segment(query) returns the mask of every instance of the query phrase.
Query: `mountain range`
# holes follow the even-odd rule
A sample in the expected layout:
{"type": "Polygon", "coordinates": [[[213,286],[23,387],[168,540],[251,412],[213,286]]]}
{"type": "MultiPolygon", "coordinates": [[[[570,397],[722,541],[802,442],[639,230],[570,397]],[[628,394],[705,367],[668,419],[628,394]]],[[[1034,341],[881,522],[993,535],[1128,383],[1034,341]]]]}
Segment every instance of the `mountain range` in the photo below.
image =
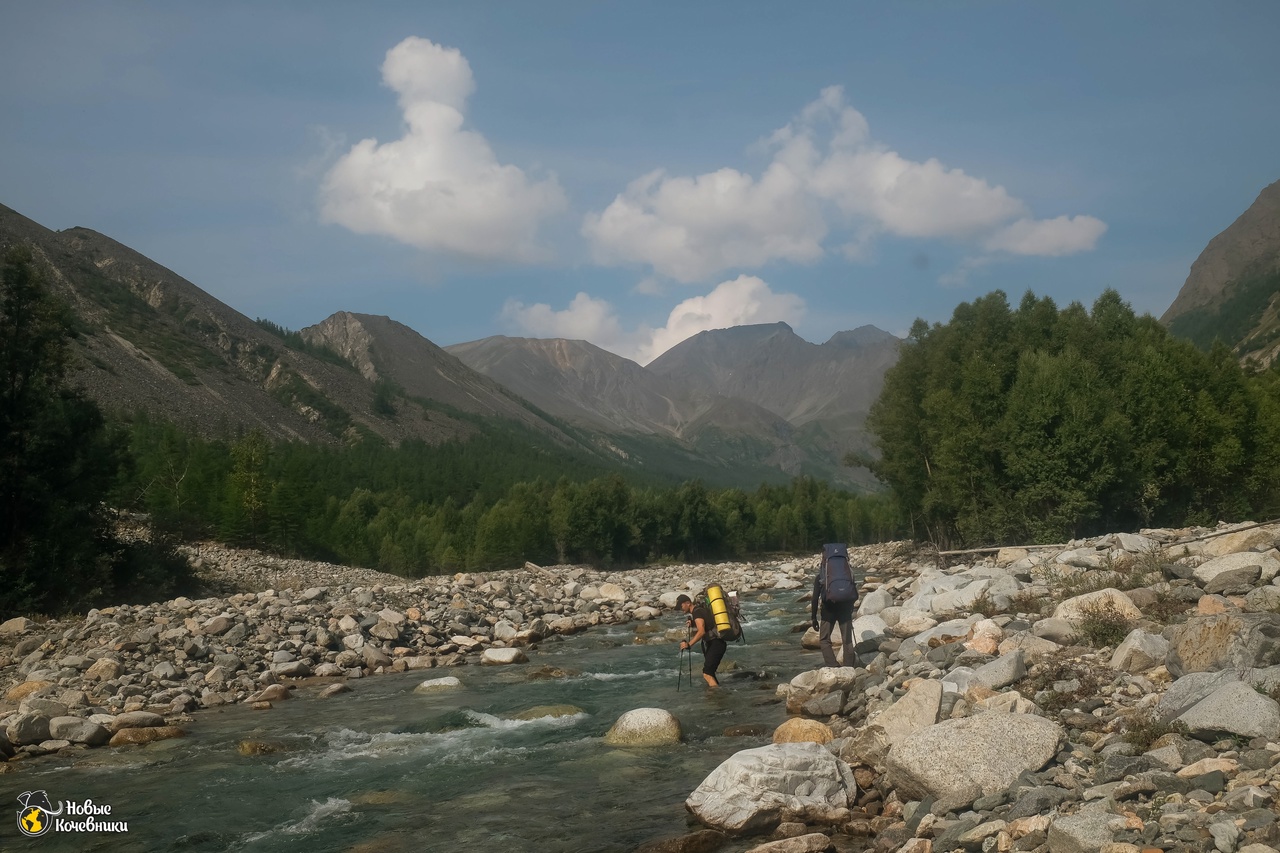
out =
{"type": "MultiPolygon", "coordinates": [[[[514,429],[533,450],[554,450],[594,465],[630,469],[670,481],[698,477],[713,485],[751,485],[806,474],[858,489],[876,488],[869,471],[842,464],[846,455],[871,453],[865,418],[898,354],[900,340],[872,325],[837,333],[822,345],[805,341],[783,322],[699,332],[644,366],[580,340],[492,337],[442,348],[392,318],[342,311],[298,332],[243,315],[169,269],[100,233],[80,227],[54,232],[0,204],[0,246],[27,243],[52,287],[72,307],[76,322],[76,382],[110,412],[150,412],[206,434],[225,436],[256,428],[274,439],[329,443],[465,440],[479,434],[514,429]]],[[[1265,187],[1251,206],[1206,246],[1162,319],[1172,332],[1205,347],[1220,339],[1244,360],[1270,366],[1280,355],[1280,181],[1265,187]]]]}
{"type": "Polygon", "coordinates": [[[870,450],[862,422],[897,351],[898,339],[871,326],[837,335],[821,346],[804,341],[783,323],[703,332],[674,348],[647,368],[582,341],[494,337],[443,349],[392,318],[342,311],[297,332],[240,314],[176,273],[102,234],[81,227],[55,232],[0,204],[0,246],[27,243],[55,292],[71,305],[78,324],[76,382],[110,412],[146,411],[206,434],[225,435],[256,428],[275,439],[327,443],[460,440],[493,429],[517,430],[535,446],[555,447],[590,462],[643,471],[669,480],[700,477],[714,485],[752,485],[807,474],[855,488],[874,488],[870,472],[842,464],[845,454],[870,450]]]}

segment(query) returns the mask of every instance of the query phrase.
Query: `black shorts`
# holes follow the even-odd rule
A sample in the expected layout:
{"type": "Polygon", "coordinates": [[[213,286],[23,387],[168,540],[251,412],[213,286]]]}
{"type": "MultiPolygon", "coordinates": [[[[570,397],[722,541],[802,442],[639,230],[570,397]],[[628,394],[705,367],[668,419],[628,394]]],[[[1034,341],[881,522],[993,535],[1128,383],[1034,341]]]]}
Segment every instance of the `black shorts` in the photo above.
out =
{"type": "Polygon", "coordinates": [[[717,669],[720,664],[727,649],[727,642],[720,638],[709,638],[702,641],[702,649],[704,656],[703,672],[715,678],[717,669]]]}

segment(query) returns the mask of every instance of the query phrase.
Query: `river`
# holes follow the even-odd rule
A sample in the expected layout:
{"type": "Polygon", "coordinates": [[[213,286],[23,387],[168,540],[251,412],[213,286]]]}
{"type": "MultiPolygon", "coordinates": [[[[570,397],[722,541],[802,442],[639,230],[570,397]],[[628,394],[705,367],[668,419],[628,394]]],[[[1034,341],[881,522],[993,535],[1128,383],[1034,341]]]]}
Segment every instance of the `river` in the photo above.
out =
{"type": "MultiPolygon", "coordinates": [[[[636,624],[595,628],[577,636],[547,640],[529,652],[530,663],[504,667],[468,666],[371,677],[348,682],[352,692],[321,700],[310,684],[266,712],[240,705],[198,711],[186,737],[141,747],[103,748],[33,760],[7,779],[12,795],[43,788],[53,803],[89,801],[112,809],[95,820],[127,822],[127,833],[50,831],[37,839],[23,839],[14,823],[1,837],[17,839],[25,849],[48,851],[285,851],[372,853],[493,850],[502,853],[629,853],[643,842],[687,831],[684,799],[720,762],[738,750],[764,745],[787,714],[774,694],[777,684],[822,663],[819,653],[803,651],[790,627],[808,615],[789,592],[743,602],[745,644],[730,644],[719,690],[706,690],[700,678],[701,655],[693,655],[693,683],[676,677],[679,655],[673,643],[636,644],[636,624]],[[662,748],[622,749],[606,746],[603,736],[623,712],[640,707],[666,708],[682,721],[684,743],[662,748]],[[579,707],[582,713],[517,720],[512,717],[533,707],[565,704],[579,707]],[[463,688],[444,693],[415,694],[418,683],[451,675],[463,681],[463,688]],[[279,751],[243,756],[237,745],[248,738],[266,743],[279,751]],[[569,671],[568,677],[537,679],[530,675],[545,666],[569,671]],[[727,728],[752,725],[764,734],[726,735],[727,728]]],[[[681,614],[667,613],[662,627],[680,627],[681,614]]]]}

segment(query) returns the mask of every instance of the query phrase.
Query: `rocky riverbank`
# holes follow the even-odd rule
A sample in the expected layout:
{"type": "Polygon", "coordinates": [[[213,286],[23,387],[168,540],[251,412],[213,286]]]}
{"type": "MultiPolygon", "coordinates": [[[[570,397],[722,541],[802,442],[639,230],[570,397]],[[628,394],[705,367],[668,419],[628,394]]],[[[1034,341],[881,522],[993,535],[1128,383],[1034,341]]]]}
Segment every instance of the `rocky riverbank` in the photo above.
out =
{"type": "Polygon", "coordinates": [[[1268,853],[1280,842],[1277,803],[1280,786],[1280,557],[1275,549],[1280,526],[1243,526],[1216,531],[1192,530],[1109,536],[1033,553],[1009,548],[975,563],[944,568],[906,558],[873,569],[855,620],[856,665],[806,671],[778,689],[793,717],[775,732],[772,745],[737,753],[703,781],[685,805],[707,829],[646,847],[650,851],[702,850],[711,832],[767,835],[751,853],[799,853],[803,851],[1036,851],[1042,853],[1185,851],[1268,853]]]}
{"type": "MultiPolygon", "coordinates": [[[[1280,843],[1276,805],[1280,790],[1280,554],[1280,525],[1227,530],[1164,530],[1109,536],[1031,552],[1008,549],[949,566],[903,542],[853,549],[853,560],[866,571],[849,666],[805,671],[777,689],[790,717],[767,746],[740,751],[695,787],[685,805],[701,828],[646,847],[652,851],[694,851],[749,844],[759,853],[814,851],[1201,851],[1264,853],[1280,843]]],[[[204,707],[251,701],[266,709],[303,683],[341,690],[350,679],[470,664],[516,665],[548,638],[607,624],[636,624],[636,642],[670,642],[669,625],[655,623],[680,593],[717,580],[749,599],[767,595],[783,613],[794,613],[800,642],[814,646],[806,599],[818,558],[776,563],[657,567],[619,573],[560,565],[409,581],[378,573],[205,546],[191,550],[199,573],[225,596],[96,610],[82,618],[40,623],[14,619],[0,627],[0,747],[10,772],[37,754],[180,736],[204,707]]]]}
{"type": "Polygon", "coordinates": [[[813,560],[783,563],[660,567],[622,572],[604,572],[577,566],[540,567],[528,564],[521,570],[462,574],[411,581],[370,570],[275,557],[205,544],[186,549],[201,580],[222,596],[92,610],[82,618],[37,622],[21,617],[0,625],[0,754],[19,760],[60,750],[178,737],[198,709],[249,701],[263,708],[287,698],[296,684],[328,679],[330,691],[341,691],[346,681],[384,673],[478,664],[525,663],[525,650],[549,637],[576,633],[599,625],[648,622],[674,606],[674,596],[716,580],[742,591],[798,588],[813,571],[813,560]]]}

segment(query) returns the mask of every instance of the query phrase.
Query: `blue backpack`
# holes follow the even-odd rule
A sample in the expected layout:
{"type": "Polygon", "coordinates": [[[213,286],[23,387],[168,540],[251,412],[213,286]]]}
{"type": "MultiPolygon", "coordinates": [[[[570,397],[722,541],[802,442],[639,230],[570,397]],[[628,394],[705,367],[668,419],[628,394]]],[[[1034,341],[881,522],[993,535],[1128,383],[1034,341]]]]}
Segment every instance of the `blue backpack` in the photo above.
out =
{"type": "Polygon", "coordinates": [[[857,601],[858,593],[849,562],[847,545],[840,543],[824,544],[821,569],[823,581],[822,586],[822,597],[824,601],[832,603],[841,603],[857,601]]]}

